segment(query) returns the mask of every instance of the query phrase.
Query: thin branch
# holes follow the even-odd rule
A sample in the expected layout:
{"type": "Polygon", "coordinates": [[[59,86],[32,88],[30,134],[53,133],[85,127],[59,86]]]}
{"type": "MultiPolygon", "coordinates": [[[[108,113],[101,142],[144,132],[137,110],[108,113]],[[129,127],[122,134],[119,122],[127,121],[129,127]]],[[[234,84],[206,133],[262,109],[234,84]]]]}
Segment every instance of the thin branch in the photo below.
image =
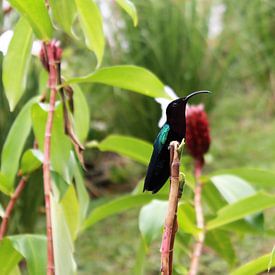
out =
{"type": "Polygon", "coordinates": [[[17,186],[14,193],[13,193],[5,211],[4,217],[3,217],[0,228],[0,241],[3,239],[6,233],[8,228],[8,224],[10,217],[15,205],[23,190],[26,185],[27,181],[27,177],[22,177],[17,186]]]}
{"type": "Polygon", "coordinates": [[[205,238],[205,233],[204,218],[203,213],[201,196],[202,194],[202,187],[203,187],[202,183],[200,179],[201,174],[203,165],[203,161],[199,160],[196,160],[195,163],[195,181],[196,179],[195,195],[194,199],[196,216],[197,222],[197,227],[201,230],[199,231],[197,240],[194,246],[189,273],[189,275],[196,275],[198,272],[199,263],[202,252],[204,242],[205,238]]]}
{"type": "Polygon", "coordinates": [[[161,251],[161,271],[162,275],[172,275],[173,259],[173,255],[174,241],[176,233],[178,228],[177,221],[177,215],[178,201],[181,196],[181,192],[180,188],[181,186],[179,177],[180,155],[178,148],[180,143],[173,141],[170,145],[170,166],[171,170],[170,185],[170,189],[168,207],[167,215],[165,220],[164,231],[162,240],[161,251]]]}
{"type": "Polygon", "coordinates": [[[45,204],[46,216],[47,238],[47,254],[48,258],[47,269],[47,275],[55,275],[54,259],[53,240],[52,233],[51,210],[51,203],[50,199],[51,191],[51,177],[50,170],[51,148],[51,138],[53,122],[55,106],[56,97],[57,93],[57,68],[55,56],[54,51],[54,44],[43,44],[49,63],[49,86],[51,91],[50,95],[50,99],[48,115],[45,132],[44,149],[43,177],[44,181],[44,188],[45,204]]]}

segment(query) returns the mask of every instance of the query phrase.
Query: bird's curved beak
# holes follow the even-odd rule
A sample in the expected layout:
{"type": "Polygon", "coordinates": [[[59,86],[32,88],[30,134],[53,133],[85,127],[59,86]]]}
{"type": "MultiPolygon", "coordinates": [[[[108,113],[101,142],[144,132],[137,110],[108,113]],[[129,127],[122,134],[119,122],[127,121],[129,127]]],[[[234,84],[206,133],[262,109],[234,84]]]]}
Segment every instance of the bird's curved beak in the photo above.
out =
{"type": "Polygon", "coordinates": [[[210,91],[204,90],[202,91],[197,91],[190,94],[183,98],[183,100],[187,102],[190,98],[198,94],[207,93],[212,93],[210,91]]]}

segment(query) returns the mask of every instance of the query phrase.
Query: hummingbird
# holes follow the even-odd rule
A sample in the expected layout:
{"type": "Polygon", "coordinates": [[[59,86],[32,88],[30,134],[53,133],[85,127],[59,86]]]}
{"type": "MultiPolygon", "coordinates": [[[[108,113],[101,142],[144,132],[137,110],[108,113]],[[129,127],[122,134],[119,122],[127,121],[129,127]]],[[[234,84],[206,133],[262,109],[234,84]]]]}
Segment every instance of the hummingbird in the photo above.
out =
{"type": "Polygon", "coordinates": [[[186,130],[186,119],[185,115],[187,102],[192,97],[198,94],[205,93],[211,93],[208,91],[197,91],[190,94],[185,97],[177,99],[171,102],[168,106],[166,110],[166,120],[154,142],[153,151],[147,171],[144,183],[144,187],[143,192],[147,190],[155,193],[159,191],[168,179],[170,175],[170,158],[169,145],[171,141],[178,141],[180,144],[184,138],[185,140],[186,130]]]}

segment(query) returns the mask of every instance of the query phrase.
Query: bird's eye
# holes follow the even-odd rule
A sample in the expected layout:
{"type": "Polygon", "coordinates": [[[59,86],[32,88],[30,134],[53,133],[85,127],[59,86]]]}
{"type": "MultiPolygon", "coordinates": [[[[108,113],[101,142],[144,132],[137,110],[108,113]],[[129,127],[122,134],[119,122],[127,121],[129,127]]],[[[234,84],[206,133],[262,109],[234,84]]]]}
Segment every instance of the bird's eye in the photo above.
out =
{"type": "Polygon", "coordinates": [[[176,107],[177,106],[177,102],[174,102],[172,105],[172,107],[176,107]]]}

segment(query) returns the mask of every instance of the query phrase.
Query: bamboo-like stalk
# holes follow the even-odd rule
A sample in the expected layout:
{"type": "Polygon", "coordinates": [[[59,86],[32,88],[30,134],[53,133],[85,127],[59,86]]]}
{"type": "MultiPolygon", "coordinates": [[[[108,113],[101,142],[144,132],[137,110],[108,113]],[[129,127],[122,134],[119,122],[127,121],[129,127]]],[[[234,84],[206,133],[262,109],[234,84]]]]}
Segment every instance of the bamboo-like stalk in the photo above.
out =
{"type": "Polygon", "coordinates": [[[196,159],[195,164],[195,181],[196,179],[195,195],[194,199],[195,209],[196,214],[197,226],[200,230],[198,234],[197,240],[194,246],[189,273],[189,275],[196,275],[198,272],[199,263],[202,252],[205,236],[204,218],[203,213],[201,196],[202,194],[202,183],[200,180],[200,178],[202,170],[202,161],[196,159]]]}
{"type": "Polygon", "coordinates": [[[53,122],[55,106],[56,97],[57,93],[57,78],[58,80],[57,71],[57,66],[54,53],[54,46],[51,44],[43,44],[47,57],[49,64],[49,87],[51,91],[50,94],[50,98],[48,116],[46,126],[44,144],[44,157],[43,168],[44,190],[45,201],[46,217],[47,239],[47,255],[48,259],[47,266],[47,275],[55,275],[54,258],[53,240],[52,233],[51,208],[51,197],[50,199],[51,191],[51,179],[50,170],[51,148],[51,137],[53,122]]]}
{"type": "Polygon", "coordinates": [[[170,185],[170,189],[168,207],[167,215],[165,220],[164,231],[162,240],[161,251],[161,271],[162,275],[172,275],[173,259],[173,252],[175,235],[177,231],[177,215],[178,201],[181,196],[180,187],[179,172],[180,162],[179,143],[175,141],[170,143],[170,166],[171,172],[170,185]]]}
{"type": "Polygon", "coordinates": [[[23,176],[19,182],[13,194],[12,195],[10,200],[6,208],[3,219],[2,220],[0,228],[0,241],[3,239],[7,231],[8,227],[8,223],[12,212],[17,201],[26,185],[27,181],[27,177],[25,177],[23,176]]]}

